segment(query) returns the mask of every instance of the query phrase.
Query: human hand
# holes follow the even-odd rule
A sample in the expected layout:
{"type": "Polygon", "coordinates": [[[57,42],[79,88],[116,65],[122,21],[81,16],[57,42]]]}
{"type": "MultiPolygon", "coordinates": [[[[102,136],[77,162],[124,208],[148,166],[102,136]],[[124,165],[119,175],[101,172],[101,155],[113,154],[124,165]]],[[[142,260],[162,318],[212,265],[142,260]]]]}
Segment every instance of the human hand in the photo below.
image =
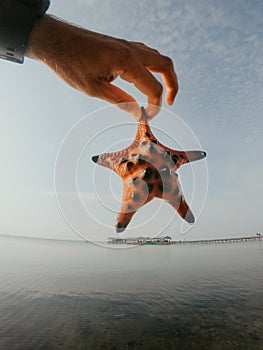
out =
{"type": "Polygon", "coordinates": [[[131,42],[97,33],[63,22],[49,15],[44,15],[36,24],[31,34],[28,45],[26,55],[30,57],[41,61],[47,65],[61,78],[71,86],[91,96],[100,98],[114,104],[131,114],[138,121],[141,117],[141,110],[135,99],[117,86],[113,85],[112,81],[118,77],[132,83],[144,94],[148,96],[148,105],[145,111],[151,120],[159,111],[162,101],[163,86],[154,76],[151,72],[160,72],[166,89],[166,104],[172,105],[178,90],[178,83],[172,60],[168,57],[162,55],[156,50],[148,47],[142,43],[131,42]]]}

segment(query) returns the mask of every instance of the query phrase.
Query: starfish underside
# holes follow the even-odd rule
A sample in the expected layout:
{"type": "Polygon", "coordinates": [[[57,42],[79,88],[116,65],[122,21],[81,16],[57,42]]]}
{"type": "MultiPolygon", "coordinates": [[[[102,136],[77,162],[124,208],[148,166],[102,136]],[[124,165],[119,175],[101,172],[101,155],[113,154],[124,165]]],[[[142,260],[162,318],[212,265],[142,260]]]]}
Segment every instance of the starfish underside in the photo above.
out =
{"type": "Polygon", "coordinates": [[[147,121],[148,118],[142,106],[142,117],[138,124],[137,134],[133,142],[126,148],[117,152],[110,153],[106,153],[92,157],[92,160],[99,165],[110,168],[118,174],[123,180],[123,193],[122,204],[116,222],[116,231],[119,233],[125,230],[133,216],[140,207],[151,201],[154,197],[161,198],[168,202],[178,213],[181,217],[191,224],[195,221],[194,216],[189,207],[183,195],[176,171],[183,164],[196,160],[203,159],[207,154],[203,151],[184,151],[171,149],[161,144],[152,133],[147,121]]]}

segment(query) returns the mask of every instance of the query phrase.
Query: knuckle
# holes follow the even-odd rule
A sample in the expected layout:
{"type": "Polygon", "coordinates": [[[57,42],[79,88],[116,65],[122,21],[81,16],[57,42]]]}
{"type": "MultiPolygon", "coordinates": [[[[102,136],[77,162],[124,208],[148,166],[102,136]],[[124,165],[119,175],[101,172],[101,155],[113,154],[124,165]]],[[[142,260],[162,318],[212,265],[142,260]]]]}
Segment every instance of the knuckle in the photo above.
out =
{"type": "Polygon", "coordinates": [[[150,47],[144,43],[142,42],[135,42],[133,43],[137,49],[143,52],[147,52],[151,54],[155,54],[160,55],[160,53],[157,49],[150,47]]]}
{"type": "Polygon", "coordinates": [[[142,42],[135,42],[135,44],[144,48],[148,48],[148,46],[142,42]]]}
{"type": "Polygon", "coordinates": [[[122,38],[118,38],[120,39],[117,39],[119,43],[120,43],[125,46],[125,45],[128,46],[130,45],[130,42],[127,40],[122,38]]]}
{"type": "Polygon", "coordinates": [[[156,49],[152,48],[151,51],[152,52],[155,54],[160,55],[160,52],[156,49]]]}
{"type": "Polygon", "coordinates": [[[173,67],[173,62],[171,58],[167,56],[163,56],[163,64],[168,67],[168,68],[173,67]]]}
{"type": "Polygon", "coordinates": [[[136,48],[147,47],[143,42],[131,41],[130,40],[129,44],[136,48]]]}

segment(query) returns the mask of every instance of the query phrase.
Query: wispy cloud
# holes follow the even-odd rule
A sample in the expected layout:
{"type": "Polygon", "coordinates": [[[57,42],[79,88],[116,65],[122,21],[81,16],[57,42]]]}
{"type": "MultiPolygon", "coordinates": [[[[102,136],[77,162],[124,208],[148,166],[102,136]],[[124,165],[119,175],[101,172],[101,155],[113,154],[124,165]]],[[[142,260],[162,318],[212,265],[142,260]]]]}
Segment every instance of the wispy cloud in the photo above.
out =
{"type": "MultiPolygon", "coordinates": [[[[181,84],[182,92],[187,98],[196,97],[195,107],[200,106],[208,108],[210,113],[215,112],[220,107],[227,109],[242,119],[242,109],[249,105],[252,112],[262,110],[262,102],[260,106],[256,106],[262,98],[263,66],[262,62],[263,52],[262,40],[263,36],[262,25],[263,5],[262,1],[255,1],[236,0],[231,2],[221,1],[155,1],[103,1],[99,7],[97,1],[87,1],[83,0],[74,5],[74,13],[76,5],[84,13],[80,21],[89,28],[134,40],[143,41],[169,55],[174,59],[181,84]]],[[[72,12],[72,5],[68,4],[67,9],[72,12]]],[[[218,118],[216,112],[214,118],[218,118]]]]}
{"type": "MultiPolygon", "coordinates": [[[[263,31],[262,27],[263,5],[262,0],[235,0],[231,1],[209,0],[164,0],[160,1],[144,0],[124,1],[114,0],[78,0],[74,1],[65,0],[62,7],[61,2],[52,2],[51,13],[93,30],[135,41],[142,41],[174,59],[180,83],[180,91],[175,105],[170,109],[183,117],[192,128],[208,153],[208,164],[210,173],[209,206],[204,218],[208,224],[200,227],[208,234],[211,226],[217,215],[223,216],[225,211],[230,212],[226,219],[231,221],[232,227],[242,230],[251,225],[255,227],[261,223],[261,211],[260,200],[263,195],[261,181],[263,174],[262,164],[263,144],[262,140],[263,126],[262,112],[263,108],[263,44],[263,31]],[[249,201],[257,204],[246,218],[246,223],[240,223],[240,214],[249,201]],[[232,208],[240,208],[238,212],[232,208]]],[[[2,202],[5,209],[2,213],[5,217],[17,200],[17,212],[21,213],[21,221],[16,224],[22,227],[25,216],[21,209],[27,201],[29,222],[31,218],[31,212],[39,211],[35,203],[43,203],[48,218],[53,217],[57,206],[53,189],[54,156],[65,133],[87,108],[93,109],[97,108],[97,102],[69,89],[63,89],[59,83],[52,85],[56,80],[53,75],[46,74],[46,68],[32,63],[21,67],[10,66],[10,71],[1,75],[5,81],[2,97],[5,95],[3,109],[14,115],[4,120],[1,140],[6,144],[2,148],[2,166],[5,170],[2,174],[2,202]],[[32,109],[27,108],[24,104],[27,98],[26,92],[37,84],[39,77],[45,81],[45,85],[39,87],[32,109]],[[48,101],[44,111],[39,111],[40,99],[45,87],[48,101]],[[28,84],[22,93],[18,85],[9,80],[13,73],[17,69],[15,78],[22,85],[28,84]],[[49,190],[30,190],[41,187],[49,190]],[[17,194],[17,187],[25,190],[17,194]],[[33,81],[27,82],[29,76],[33,81]],[[12,103],[15,97],[16,104],[12,103]],[[24,127],[27,131],[22,133],[24,127]],[[7,131],[9,126],[10,136],[7,131]]],[[[91,191],[94,186],[90,182],[88,187],[82,184],[88,183],[87,172],[80,178],[81,199],[94,203],[98,200],[91,191]]],[[[68,202],[79,200],[77,192],[64,191],[58,195],[68,202]]],[[[163,122],[163,130],[170,130],[171,124],[163,122]]],[[[98,212],[98,218],[102,216],[100,207],[93,205],[98,212]]],[[[110,201],[112,193],[104,193],[106,199],[110,201]]],[[[112,225],[114,218],[109,214],[108,222],[112,225]]],[[[124,88],[133,90],[127,83],[124,88]]],[[[43,214],[43,221],[48,221],[43,214]]]]}

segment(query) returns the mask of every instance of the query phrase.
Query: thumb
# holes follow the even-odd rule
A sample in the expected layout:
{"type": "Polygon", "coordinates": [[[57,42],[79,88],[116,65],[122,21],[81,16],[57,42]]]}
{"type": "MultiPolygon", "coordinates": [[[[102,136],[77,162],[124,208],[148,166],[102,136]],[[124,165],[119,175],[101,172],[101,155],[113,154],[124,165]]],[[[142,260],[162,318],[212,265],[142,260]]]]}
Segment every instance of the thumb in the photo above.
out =
{"type": "Polygon", "coordinates": [[[124,110],[130,114],[136,121],[140,120],[141,116],[141,110],[139,105],[133,97],[121,89],[112,84],[108,82],[97,82],[96,92],[95,96],[99,98],[107,101],[113,104],[116,104],[120,109],[124,110]]]}

